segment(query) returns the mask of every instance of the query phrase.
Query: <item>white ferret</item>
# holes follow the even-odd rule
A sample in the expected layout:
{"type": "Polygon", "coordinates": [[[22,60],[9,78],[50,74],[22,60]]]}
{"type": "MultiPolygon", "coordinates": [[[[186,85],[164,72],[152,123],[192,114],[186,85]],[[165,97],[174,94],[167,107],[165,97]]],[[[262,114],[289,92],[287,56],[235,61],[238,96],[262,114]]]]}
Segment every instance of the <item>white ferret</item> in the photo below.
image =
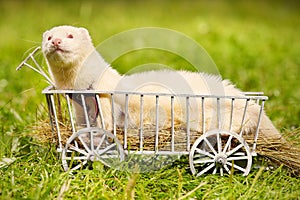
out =
{"type": "MultiPolygon", "coordinates": [[[[196,72],[164,70],[156,71],[151,71],[129,75],[121,75],[108,64],[104,60],[94,47],[90,35],[86,29],[69,26],[59,26],[45,32],[43,36],[42,49],[55,84],[57,89],[90,89],[110,91],[131,91],[161,93],[184,94],[196,94],[241,96],[245,95],[228,80],[222,80],[220,76],[212,75],[196,72]]],[[[243,127],[243,131],[248,134],[254,133],[257,123],[260,108],[255,102],[249,101],[243,127]]],[[[190,128],[195,131],[202,131],[201,101],[197,101],[194,99],[189,103],[190,109],[190,128]]],[[[262,115],[260,129],[260,136],[264,138],[281,138],[281,135],[263,111],[262,115]]],[[[134,127],[139,127],[140,112],[139,108],[140,102],[139,97],[131,97],[129,100],[129,126],[134,127]]],[[[159,110],[160,115],[159,126],[170,125],[171,116],[170,105],[170,98],[164,97],[160,97],[159,110]]],[[[235,100],[232,124],[232,130],[236,132],[240,131],[245,105],[245,100],[235,100]]],[[[217,128],[216,117],[216,103],[211,100],[207,100],[204,105],[207,114],[205,116],[205,125],[206,129],[210,129],[217,128]]],[[[175,124],[186,124],[186,105],[183,98],[178,98],[175,99],[174,108],[175,124]]],[[[155,112],[155,101],[153,97],[145,96],[143,109],[145,114],[143,123],[148,124],[153,124],[155,112]]],[[[101,101],[106,129],[112,130],[111,109],[111,97],[102,94],[101,101]]],[[[117,126],[124,126],[124,112],[125,106],[124,97],[116,96],[114,101],[116,109],[115,113],[117,116],[117,126]]],[[[230,100],[221,102],[222,128],[228,129],[229,123],[231,104],[230,100]]],[[[77,104],[77,123],[82,121],[82,113],[78,109],[77,104]]]]}

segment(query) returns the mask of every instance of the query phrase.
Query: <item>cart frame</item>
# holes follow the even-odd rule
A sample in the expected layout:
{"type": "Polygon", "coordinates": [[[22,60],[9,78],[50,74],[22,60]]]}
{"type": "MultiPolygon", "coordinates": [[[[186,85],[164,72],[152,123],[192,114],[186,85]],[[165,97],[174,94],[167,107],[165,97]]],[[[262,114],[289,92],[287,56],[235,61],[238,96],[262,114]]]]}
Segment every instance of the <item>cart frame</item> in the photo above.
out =
{"type": "Polygon", "coordinates": [[[52,85],[43,90],[43,93],[46,97],[52,133],[57,135],[57,152],[61,154],[62,164],[65,171],[80,169],[89,163],[89,161],[100,161],[107,166],[114,167],[121,169],[124,162],[130,154],[150,156],[151,155],[188,155],[191,172],[197,176],[210,172],[214,174],[218,172],[222,175],[226,172],[230,174],[234,170],[241,171],[246,176],[250,171],[252,164],[252,156],[256,156],[255,150],[258,137],[260,124],[265,102],[269,98],[261,92],[247,92],[240,96],[225,96],[194,94],[145,93],[140,92],[118,91],[74,90],[58,90],[54,89],[54,84],[48,75],[34,58],[35,53],[39,51],[41,47],[37,47],[17,68],[18,70],[25,66],[30,68],[44,77],[52,85]],[[129,124],[129,99],[132,95],[139,99],[139,110],[140,124],[135,127],[137,131],[136,138],[136,144],[133,149],[128,140],[131,136],[129,124]],[[160,98],[168,98],[170,107],[171,117],[168,134],[169,138],[167,143],[162,145],[161,138],[161,128],[159,125],[160,98]],[[151,147],[147,146],[146,137],[147,131],[143,122],[144,114],[143,108],[145,97],[150,97],[154,99],[155,115],[155,120],[152,132],[151,147]],[[250,145],[246,141],[243,134],[243,125],[245,121],[249,102],[255,102],[259,107],[258,115],[255,130],[251,137],[250,145]],[[178,132],[176,128],[174,106],[174,98],[180,98],[184,100],[186,118],[183,138],[176,139],[178,132]],[[200,107],[199,114],[202,120],[200,121],[202,129],[199,135],[194,135],[194,131],[190,127],[191,100],[196,100],[200,102],[200,107]],[[215,107],[217,111],[217,128],[208,130],[206,126],[206,112],[204,108],[206,100],[215,100],[215,107]],[[241,130],[238,134],[232,130],[233,117],[234,111],[234,105],[237,100],[245,102],[241,124],[241,130]],[[100,96],[104,94],[110,98],[111,105],[112,130],[106,130],[105,125],[100,96]],[[114,98],[116,95],[123,96],[125,104],[123,108],[124,118],[124,124],[121,128],[117,126],[114,110],[117,103],[114,98]],[[230,111],[229,130],[224,130],[221,125],[221,101],[230,102],[230,111]],[[76,125],[76,117],[74,113],[73,103],[77,101],[82,107],[86,123],[83,127],[76,125]],[[96,116],[98,123],[92,123],[89,114],[87,101],[92,99],[95,103],[96,116]],[[65,125],[62,120],[67,124],[68,133],[67,138],[63,139],[62,128],[65,125]],[[184,141],[178,144],[178,140],[184,141]]]}
{"type": "MultiPolygon", "coordinates": [[[[106,91],[83,90],[78,91],[72,90],[57,90],[49,87],[42,91],[46,96],[49,112],[50,119],[53,131],[58,135],[58,147],[57,151],[62,153],[62,157],[65,170],[82,168],[82,163],[86,164],[87,159],[94,161],[95,157],[108,166],[113,166],[105,161],[101,160],[101,155],[94,150],[93,137],[94,134],[88,134],[91,142],[83,145],[88,156],[83,158],[81,163],[71,168],[67,166],[71,164],[65,160],[72,160],[71,156],[66,156],[67,152],[71,152],[75,149],[70,148],[71,143],[83,133],[98,133],[114,140],[115,146],[114,158],[121,162],[130,154],[151,155],[189,155],[189,162],[192,173],[198,176],[208,171],[212,170],[213,174],[219,171],[222,176],[224,171],[231,173],[230,166],[247,175],[251,169],[252,161],[252,156],[256,156],[256,144],[258,137],[261,118],[265,102],[268,98],[261,93],[248,92],[243,96],[226,96],[204,95],[153,93],[106,91]],[[244,100],[245,104],[241,126],[244,122],[247,111],[247,107],[250,101],[255,101],[260,107],[256,130],[250,146],[244,139],[242,129],[239,134],[231,131],[231,127],[233,115],[234,104],[236,100],[244,100]],[[143,121],[143,107],[145,95],[155,98],[155,109],[156,115],[153,146],[145,150],[144,139],[145,131],[143,121]],[[159,119],[160,97],[166,97],[170,99],[171,114],[170,133],[169,147],[168,150],[163,150],[166,146],[161,149],[159,119]],[[185,99],[186,115],[185,148],[176,149],[176,135],[174,117],[174,98],[181,98],[185,99]],[[137,128],[139,132],[137,146],[132,151],[128,141],[130,136],[128,124],[129,119],[128,106],[130,96],[138,96],[139,100],[140,114],[141,122],[137,128]],[[201,109],[199,113],[202,117],[202,135],[192,142],[189,115],[190,111],[190,99],[196,99],[201,102],[201,109]],[[216,99],[218,129],[206,130],[205,123],[205,111],[204,106],[207,99],[216,99]],[[60,130],[59,113],[61,108],[64,99],[72,129],[72,134],[65,145],[63,144],[60,130]],[[100,100],[102,94],[109,95],[111,100],[113,129],[112,131],[105,130],[101,105],[100,100]],[[75,119],[72,103],[73,96],[80,96],[81,105],[83,105],[85,118],[87,122],[83,129],[77,129],[75,119]],[[114,99],[115,95],[122,95],[125,100],[125,105],[124,109],[125,115],[123,127],[117,127],[113,110],[116,103],[114,99]],[[221,117],[220,109],[222,100],[226,100],[231,102],[231,118],[229,131],[221,129],[221,117]],[[93,127],[89,121],[86,100],[91,97],[94,98],[97,105],[97,111],[100,122],[97,127],[93,127]],[[233,163],[241,160],[246,160],[246,166],[242,167],[233,163]],[[205,163],[204,164],[210,163],[211,164],[198,171],[196,165],[205,163]],[[237,141],[236,147],[230,147],[233,140],[237,141]],[[216,144],[210,141],[211,137],[216,138],[216,144]],[[122,134],[122,142],[117,138],[118,134],[122,134]],[[207,149],[202,149],[204,145],[207,149]],[[122,129],[121,133],[117,130],[122,129]],[[223,135],[227,136],[224,140],[223,135]]],[[[80,152],[78,143],[76,153],[80,152]]],[[[84,139],[80,139],[82,144],[84,139]]]]}

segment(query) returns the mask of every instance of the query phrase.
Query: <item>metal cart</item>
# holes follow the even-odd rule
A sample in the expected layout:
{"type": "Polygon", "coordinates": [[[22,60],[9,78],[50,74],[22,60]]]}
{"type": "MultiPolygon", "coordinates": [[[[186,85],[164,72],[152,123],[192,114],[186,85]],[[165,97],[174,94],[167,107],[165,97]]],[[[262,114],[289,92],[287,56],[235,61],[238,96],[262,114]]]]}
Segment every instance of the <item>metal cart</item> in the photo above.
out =
{"type": "MultiPolygon", "coordinates": [[[[241,171],[245,177],[250,172],[252,164],[252,156],[256,155],[255,150],[259,132],[259,128],[265,102],[268,98],[261,93],[246,93],[242,96],[221,96],[194,94],[177,94],[106,91],[101,91],[87,90],[83,91],[65,90],[56,90],[51,86],[42,91],[46,97],[51,125],[53,133],[57,135],[57,142],[58,146],[57,150],[61,155],[62,163],[64,171],[80,169],[92,161],[99,161],[107,166],[121,169],[128,160],[131,155],[142,155],[145,157],[153,155],[171,155],[176,156],[187,155],[189,159],[189,163],[192,174],[199,176],[205,173],[220,173],[221,176],[225,173],[231,174],[234,171],[241,171]],[[254,133],[250,137],[243,135],[243,131],[235,132],[232,129],[232,123],[234,111],[234,105],[236,101],[243,101],[245,104],[240,126],[243,127],[249,103],[255,101],[259,109],[259,113],[254,133]],[[175,120],[174,101],[177,97],[184,100],[184,104],[186,111],[186,119],[184,127],[177,127],[175,120]],[[201,119],[200,123],[202,128],[202,131],[195,131],[190,128],[190,117],[191,109],[190,102],[195,101],[199,102],[199,115],[201,119]],[[159,125],[160,113],[160,99],[169,99],[170,113],[171,118],[168,125],[163,128],[159,125]],[[155,119],[152,125],[143,123],[144,115],[144,98],[153,98],[153,106],[155,114],[155,119]],[[130,127],[130,122],[129,99],[133,97],[138,99],[139,115],[140,123],[134,127],[130,127]],[[206,126],[206,118],[207,112],[204,108],[207,101],[212,101],[216,110],[216,128],[210,129],[206,126]],[[103,105],[101,105],[101,99],[104,94],[110,100],[112,129],[108,130],[105,127],[105,117],[103,114],[103,105]],[[116,96],[123,98],[125,103],[123,110],[123,126],[118,126],[114,110],[117,104],[115,98],[116,96]],[[231,108],[228,129],[223,129],[221,123],[221,108],[224,101],[228,102],[231,108]],[[74,102],[81,105],[86,124],[82,125],[76,124],[76,117],[74,114],[74,102]],[[87,102],[93,101],[95,106],[94,109],[95,116],[90,116],[90,106],[87,102]]],[[[18,69],[24,65],[32,67],[28,62],[30,60],[41,69],[37,62],[34,59],[34,50],[21,64],[18,69]]],[[[42,70],[42,75],[45,74],[42,70]]]]}

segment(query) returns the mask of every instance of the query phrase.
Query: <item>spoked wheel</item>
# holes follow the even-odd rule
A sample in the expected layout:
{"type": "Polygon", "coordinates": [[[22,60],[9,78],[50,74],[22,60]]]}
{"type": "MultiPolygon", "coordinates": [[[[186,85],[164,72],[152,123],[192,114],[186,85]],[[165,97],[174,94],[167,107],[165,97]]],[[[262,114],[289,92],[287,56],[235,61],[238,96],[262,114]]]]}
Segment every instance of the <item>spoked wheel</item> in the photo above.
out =
{"type": "Polygon", "coordinates": [[[65,171],[78,169],[83,168],[87,166],[88,162],[93,161],[100,161],[105,165],[111,167],[116,167],[120,166],[120,162],[124,161],[124,151],[122,146],[116,137],[111,133],[102,129],[98,128],[84,128],[77,132],[72,135],[68,140],[65,147],[62,152],[62,161],[63,167],[65,171]]]}
{"type": "Polygon", "coordinates": [[[242,172],[245,177],[250,171],[252,163],[252,157],[250,149],[248,145],[243,138],[239,135],[235,133],[221,130],[214,130],[206,133],[196,140],[191,149],[189,157],[189,162],[191,171],[193,175],[199,176],[207,172],[214,174],[219,173],[222,177],[224,172],[230,174],[233,170],[237,170],[242,172]]]}

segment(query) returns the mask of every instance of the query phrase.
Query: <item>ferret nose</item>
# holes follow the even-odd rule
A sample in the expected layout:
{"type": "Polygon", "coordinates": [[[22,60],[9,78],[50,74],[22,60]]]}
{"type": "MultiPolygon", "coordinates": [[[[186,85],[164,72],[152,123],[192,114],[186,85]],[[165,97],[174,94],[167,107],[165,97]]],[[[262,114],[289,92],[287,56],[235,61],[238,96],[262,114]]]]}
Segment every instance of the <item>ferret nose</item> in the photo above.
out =
{"type": "Polygon", "coordinates": [[[61,44],[62,40],[58,38],[57,38],[53,40],[52,39],[52,44],[55,46],[59,46],[61,44]]]}

